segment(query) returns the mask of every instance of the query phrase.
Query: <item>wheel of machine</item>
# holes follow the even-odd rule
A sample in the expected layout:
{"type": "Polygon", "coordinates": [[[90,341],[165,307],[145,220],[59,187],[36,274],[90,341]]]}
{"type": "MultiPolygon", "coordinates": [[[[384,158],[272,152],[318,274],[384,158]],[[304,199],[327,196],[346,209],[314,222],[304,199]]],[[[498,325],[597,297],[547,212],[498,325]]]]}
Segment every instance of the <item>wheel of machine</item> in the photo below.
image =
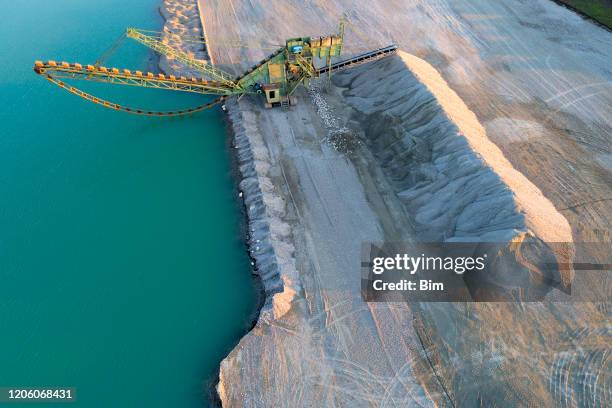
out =
{"type": "Polygon", "coordinates": [[[289,97],[289,104],[292,106],[294,106],[298,104],[298,100],[297,96],[292,95],[290,96],[289,97]]]}

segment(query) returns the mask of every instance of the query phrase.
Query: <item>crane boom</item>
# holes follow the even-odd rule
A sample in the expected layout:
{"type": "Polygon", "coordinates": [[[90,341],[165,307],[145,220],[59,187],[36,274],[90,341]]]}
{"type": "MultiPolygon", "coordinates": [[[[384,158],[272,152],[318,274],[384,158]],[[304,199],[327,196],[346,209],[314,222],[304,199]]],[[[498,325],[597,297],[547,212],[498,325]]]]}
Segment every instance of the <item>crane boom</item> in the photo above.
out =
{"type": "Polygon", "coordinates": [[[34,69],[39,74],[51,75],[57,78],[68,78],[116,84],[146,87],[151,88],[174,90],[203,94],[224,95],[231,95],[236,93],[235,89],[226,86],[218,81],[211,81],[200,78],[195,78],[177,77],[172,75],[145,73],[138,71],[131,71],[127,69],[108,68],[101,66],[97,66],[89,65],[83,66],[77,63],[71,64],[64,62],[58,64],[54,61],[43,62],[41,61],[36,61],[34,69]]]}
{"type": "Polygon", "coordinates": [[[151,36],[145,34],[134,28],[128,28],[126,36],[135,40],[161,54],[172,57],[189,67],[194,69],[221,83],[225,86],[231,88],[239,88],[239,86],[234,80],[232,75],[214,67],[210,64],[197,60],[190,56],[186,53],[175,49],[151,36]]]}

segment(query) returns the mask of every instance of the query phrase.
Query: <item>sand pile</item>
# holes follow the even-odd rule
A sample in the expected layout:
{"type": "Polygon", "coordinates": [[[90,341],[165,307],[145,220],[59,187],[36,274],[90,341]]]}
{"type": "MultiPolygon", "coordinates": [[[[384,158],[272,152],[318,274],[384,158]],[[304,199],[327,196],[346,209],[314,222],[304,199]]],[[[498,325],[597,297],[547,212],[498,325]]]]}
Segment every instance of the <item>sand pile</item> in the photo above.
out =
{"type": "MultiPolygon", "coordinates": [[[[202,26],[197,2],[192,0],[165,0],[160,7],[160,12],[165,20],[164,27],[161,35],[161,39],[163,43],[188,54],[192,58],[204,62],[208,61],[209,57],[205,46],[200,42],[205,36],[202,26]]],[[[165,73],[179,75],[201,77],[202,73],[192,70],[176,60],[172,57],[161,55],[159,66],[165,73]]]]}
{"type": "Polygon", "coordinates": [[[567,221],[531,182],[513,167],[500,150],[489,140],[483,127],[475,116],[432,66],[415,56],[400,51],[399,56],[383,60],[336,75],[335,84],[350,88],[345,95],[348,102],[362,114],[361,118],[368,141],[397,190],[399,196],[413,215],[419,237],[424,240],[472,241],[505,242],[529,231],[546,242],[572,242],[571,230],[567,221]]]}

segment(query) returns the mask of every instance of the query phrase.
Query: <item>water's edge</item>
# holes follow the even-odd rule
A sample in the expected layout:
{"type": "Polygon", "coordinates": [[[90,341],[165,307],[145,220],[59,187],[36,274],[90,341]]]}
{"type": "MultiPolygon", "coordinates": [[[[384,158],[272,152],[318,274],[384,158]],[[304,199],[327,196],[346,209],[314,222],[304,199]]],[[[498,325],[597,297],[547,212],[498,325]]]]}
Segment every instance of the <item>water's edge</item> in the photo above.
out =
{"type": "MultiPolygon", "coordinates": [[[[262,309],[266,300],[266,295],[262,280],[257,272],[256,265],[256,260],[251,253],[251,249],[248,244],[252,238],[249,232],[249,220],[248,211],[239,187],[239,184],[242,178],[239,168],[239,160],[238,155],[234,154],[235,144],[235,134],[231,122],[225,116],[224,120],[226,128],[226,152],[229,156],[231,169],[232,187],[234,195],[238,200],[236,203],[240,213],[239,220],[239,229],[240,235],[245,245],[247,255],[250,260],[252,283],[255,288],[255,300],[256,304],[251,315],[246,319],[244,330],[240,336],[235,342],[229,345],[226,351],[224,359],[233,351],[243,337],[249,333],[257,324],[262,309]]],[[[220,379],[221,360],[215,372],[206,381],[206,387],[208,394],[208,399],[212,406],[222,408],[222,402],[217,389],[220,379]]]]}
{"type": "MultiPolygon", "coordinates": [[[[245,200],[247,193],[241,190],[240,183],[244,180],[245,176],[240,167],[243,163],[241,152],[237,147],[236,134],[233,122],[226,115],[220,120],[224,120],[226,129],[226,140],[225,153],[229,156],[230,162],[231,177],[233,181],[232,187],[234,196],[239,198],[236,204],[239,211],[239,233],[245,245],[246,252],[250,260],[252,281],[255,288],[256,298],[256,304],[251,315],[246,319],[244,331],[232,344],[228,344],[226,352],[226,358],[245,335],[249,333],[257,323],[261,311],[266,301],[266,295],[263,283],[258,272],[256,260],[252,252],[252,239],[249,229],[250,222],[249,211],[245,200]]],[[[221,360],[215,372],[205,380],[203,385],[209,404],[214,407],[222,407],[222,402],[217,389],[220,377],[221,360]]],[[[186,3],[193,2],[198,12],[196,16],[184,24],[199,24],[206,43],[200,55],[196,54],[196,58],[206,59],[212,63],[207,45],[208,41],[200,8],[197,0],[186,0],[186,3]]],[[[168,3],[164,0],[158,9],[164,25],[171,31],[175,31],[177,27],[170,27],[168,20],[172,15],[170,10],[164,6],[168,3]]],[[[164,57],[160,57],[157,62],[161,71],[165,73],[177,69],[164,57]]],[[[187,52],[194,51],[178,44],[174,44],[187,52]]]]}

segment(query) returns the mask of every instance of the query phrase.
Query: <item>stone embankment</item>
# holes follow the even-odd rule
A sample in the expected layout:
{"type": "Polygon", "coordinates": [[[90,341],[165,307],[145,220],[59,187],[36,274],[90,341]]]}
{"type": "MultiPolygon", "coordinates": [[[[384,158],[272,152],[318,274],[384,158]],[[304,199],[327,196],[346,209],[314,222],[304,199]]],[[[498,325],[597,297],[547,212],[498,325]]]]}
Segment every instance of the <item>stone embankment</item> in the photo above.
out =
{"type": "MultiPolygon", "coordinates": [[[[290,227],[283,219],[285,215],[285,202],[275,189],[267,174],[270,164],[268,151],[260,134],[255,131],[253,113],[240,111],[234,102],[228,102],[230,117],[241,178],[240,187],[249,220],[249,248],[251,256],[255,261],[255,271],[260,276],[266,295],[266,299],[262,312],[262,318],[271,313],[277,318],[287,311],[296,291],[300,290],[293,256],[294,248],[290,241],[290,227]]],[[[203,61],[211,61],[204,45],[188,38],[206,38],[197,2],[192,0],[165,0],[159,10],[166,21],[161,35],[162,41],[175,48],[186,52],[193,58],[203,61]]],[[[160,67],[164,72],[192,76],[201,76],[201,74],[193,71],[171,57],[161,56],[160,67]]]]}
{"type": "Polygon", "coordinates": [[[269,177],[270,165],[269,152],[255,122],[255,113],[239,108],[235,101],[230,101],[227,106],[234,136],[234,143],[241,179],[239,185],[243,198],[248,217],[249,233],[248,243],[251,256],[255,261],[255,270],[261,279],[266,295],[266,300],[260,315],[260,319],[278,318],[288,311],[295,295],[300,289],[299,278],[295,264],[294,253],[295,249],[291,241],[291,227],[286,221],[286,203],[269,177]]]}
{"type": "MultiPolygon", "coordinates": [[[[291,229],[286,220],[286,204],[268,175],[270,164],[269,152],[255,124],[255,113],[243,109],[239,109],[235,100],[231,100],[227,103],[228,117],[232,127],[233,141],[238,165],[240,194],[243,199],[248,218],[248,245],[250,254],[255,263],[254,268],[256,274],[260,277],[265,294],[265,301],[259,314],[259,322],[263,324],[280,318],[290,309],[293,299],[301,289],[294,257],[294,248],[291,242],[291,229]]],[[[165,21],[161,36],[162,42],[189,54],[191,58],[210,63],[211,59],[204,44],[193,40],[206,37],[197,0],[164,0],[160,12],[165,21]]],[[[171,57],[161,56],[159,64],[161,70],[170,74],[200,77],[201,73],[196,72],[171,57]]],[[[218,390],[223,400],[223,383],[219,383],[218,390]]]]}

